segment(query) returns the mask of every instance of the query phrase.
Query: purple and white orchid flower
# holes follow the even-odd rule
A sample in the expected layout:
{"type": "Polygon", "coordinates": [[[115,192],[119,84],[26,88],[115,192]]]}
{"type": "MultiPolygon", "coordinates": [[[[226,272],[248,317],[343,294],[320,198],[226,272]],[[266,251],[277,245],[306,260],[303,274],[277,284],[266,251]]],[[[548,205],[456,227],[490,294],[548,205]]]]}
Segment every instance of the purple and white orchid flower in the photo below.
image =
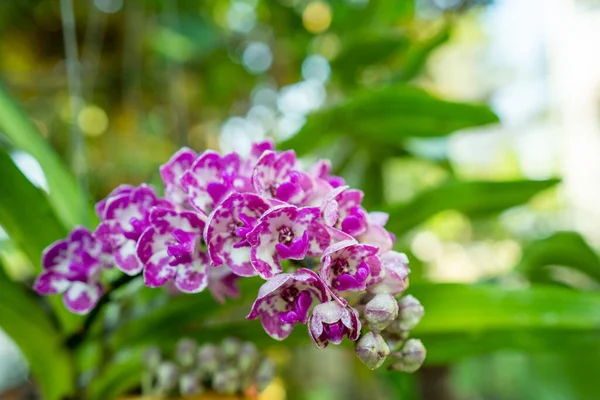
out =
{"type": "Polygon", "coordinates": [[[318,348],[322,349],[326,347],[329,343],[338,344],[342,342],[344,336],[353,341],[357,340],[360,334],[361,328],[358,311],[346,304],[345,304],[336,299],[323,303],[315,307],[311,316],[308,321],[308,328],[310,337],[318,348]]]}
{"type": "Polygon", "coordinates": [[[259,196],[251,193],[233,193],[210,214],[205,230],[204,235],[211,261],[214,266],[225,264],[235,273],[241,276],[255,276],[256,272],[251,262],[251,247],[245,236],[255,227],[257,221],[271,206],[259,196]]]}
{"type": "Polygon", "coordinates": [[[329,343],[338,344],[346,337],[354,342],[361,335],[361,318],[372,331],[363,336],[356,350],[362,360],[372,367],[380,366],[388,355],[385,351],[386,341],[404,341],[415,323],[402,325],[397,321],[398,307],[395,297],[405,291],[408,285],[408,260],[404,254],[392,250],[396,237],[385,228],[388,217],[385,213],[369,212],[362,206],[363,192],[346,186],[343,179],[331,174],[331,162],[319,159],[311,168],[304,169],[293,151],[276,152],[272,140],[253,144],[247,157],[233,152],[223,155],[211,150],[199,154],[188,148],[181,149],[159,168],[167,198],[160,198],[149,185],[121,185],[96,204],[95,210],[101,221],[94,233],[78,226],[68,238],[50,245],[43,255],[43,270],[33,287],[41,294],[63,294],[66,307],[73,312],[83,314],[90,311],[102,295],[101,275],[103,270],[114,266],[132,278],[141,273],[146,287],[164,286],[179,293],[197,293],[207,288],[218,302],[239,295],[237,280],[258,275],[265,280],[247,318],[260,319],[265,331],[278,341],[288,337],[297,324],[307,324],[309,335],[318,348],[325,348],[329,343]]]}
{"type": "Polygon", "coordinates": [[[196,152],[191,149],[184,147],[178,151],[170,158],[168,162],[160,166],[159,170],[165,190],[166,197],[176,205],[187,206],[188,200],[186,193],[180,182],[181,177],[186,171],[190,169],[197,156],[196,152]]]}
{"type": "Polygon", "coordinates": [[[196,293],[201,291],[208,285],[208,276],[209,260],[207,252],[201,248],[202,234],[205,225],[198,213],[187,211],[178,211],[166,208],[153,208],[149,219],[150,225],[142,234],[137,243],[137,255],[144,266],[144,281],[147,287],[160,287],[173,278],[176,288],[183,292],[196,293]]]}
{"type": "Polygon", "coordinates": [[[45,250],[42,256],[42,264],[43,270],[34,283],[34,289],[40,294],[47,295],[64,294],[63,300],[65,305],[71,312],[79,314],[86,314],[94,307],[104,290],[99,282],[100,275],[103,269],[108,267],[106,254],[102,243],[94,237],[90,231],[82,227],[76,227],[67,238],[54,243],[45,250]]]}
{"type": "Polygon", "coordinates": [[[320,303],[328,300],[328,292],[325,284],[316,273],[309,269],[301,268],[294,273],[281,273],[264,283],[259,290],[258,295],[247,318],[252,319],[260,318],[265,331],[272,337],[278,340],[282,340],[289,336],[297,323],[306,324],[310,307],[314,300],[320,303]]]}
{"type": "Polygon", "coordinates": [[[143,271],[143,265],[137,256],[135,250],[138,240],[142,233],[149,225],[149,212],[151,208],[156,206],[171,207],[170,201],[158,198],[151,187],[143,184],[138,187],[125,187],[121,190],[112,194],[106,199],[100,202],[96,209],[100,211],[102,220],[96,231],[96,236],[112,249],[116,267],[128,275],[135,275],[143,271]]]}
{"type": "Polygon", "coordinates": [[[380,259],[377,256],[378,248],[373,246],[358,243],[354,240],[348,240],[335,243],[325,250],[320,271],[321,277],[329,284],[331,288],[337,292],[350,291],[362,291],[366,289],[368,283],[372,283],[380,281],[383,277],[383,272],[380,259]]]}
{"type": "Polygon", "coordinates": [[[290,205],[273,207],[262,216],[254,228],[248,233],[246,237],[251,246],[251,258],[252,264],[259,275],[267,280],[283,270],[279,261],[286,259],[302,260],[307,256],[318,256],[331,242],[331,235],[326,226],[319,222],[320,210],[315,207],[298,208],[290,205]]]}

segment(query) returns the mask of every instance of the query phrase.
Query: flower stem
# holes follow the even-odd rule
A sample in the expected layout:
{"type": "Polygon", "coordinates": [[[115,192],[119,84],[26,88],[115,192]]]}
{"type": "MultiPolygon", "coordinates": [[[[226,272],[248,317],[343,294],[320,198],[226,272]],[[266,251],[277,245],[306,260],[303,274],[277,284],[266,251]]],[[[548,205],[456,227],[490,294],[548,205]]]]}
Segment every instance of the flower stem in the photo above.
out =
{"type": "Polygon", "coordinates": [[[114,291],[128,283],[135,278],[135,276],[123,275],[112,283],[101,297],[96,305],[87,316],[81,328],[67,338],[65,343],[68,348],[73,350],[79,347],[79,345],[83,342],[90,330],[93,324],[100,314],[100,313],[103,308],[109,301],[114,291]]]}

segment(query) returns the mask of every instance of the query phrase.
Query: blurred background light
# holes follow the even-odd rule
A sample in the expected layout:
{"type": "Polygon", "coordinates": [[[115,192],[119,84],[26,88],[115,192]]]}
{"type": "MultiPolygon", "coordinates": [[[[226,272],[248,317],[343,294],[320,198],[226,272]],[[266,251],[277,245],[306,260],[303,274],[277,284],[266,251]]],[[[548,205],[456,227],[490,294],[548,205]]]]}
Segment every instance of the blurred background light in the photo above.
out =
{"type": "Polygon", "coordinates": [[[331,73],[331,68],[326,58],[320,55],[310,55],[303,61],[301,69],[303,78],[308,81],[312,80],[320,84],[324,84],[328,80],[331,73]]]}
{"type": "Polygon", "coordinates": [[[77,118],[77,122],[81,130],[88,136],[94,137],[99,136],[107,130],[109,123],[107,113],[101,108],[94,105],[88,105],[82,109],[77,118]]]}
{"type": "Polygon", "coordinates": [[[314,34],[322,33],[328,29],[331,23],[332,17],[332,11],[328,3],[320,1],[314,1],[309,3],[305,8],[302,15],[302,19],[305,29],[314,34]]]}
{"type": "Polygon", "coordinates": [[[279,110],[285,114],[306,114],[322,106],[326,97],[325,89],[322,85],[314,81],[304,81],[284,87],[280,90],[277,103],[279,110]]]}
{"type": "Polygon", "coordinates": [[[94,5],[100,10],[108,14],[112,14],[117,12],[122,9],[124,0],[94,0],[94,5]]]}
{"type": "Polygon", "coordinates": [[[229,28],[234,31],[242,33],[248,33],[254,28],[257,22],[257,18],[253,4],[250,2],[238,0],[233,0],[227,12],[226,18],[229,28]]]}
{"type": "Polygon", "coordinates": [[[271,66],[273,59],[273,55],[269,46],[261,42],[251,42],[246,47],[243,53],[242,61],[245,68],[250,72],[254,74],[258,74],[266,72],[271,66]]]}

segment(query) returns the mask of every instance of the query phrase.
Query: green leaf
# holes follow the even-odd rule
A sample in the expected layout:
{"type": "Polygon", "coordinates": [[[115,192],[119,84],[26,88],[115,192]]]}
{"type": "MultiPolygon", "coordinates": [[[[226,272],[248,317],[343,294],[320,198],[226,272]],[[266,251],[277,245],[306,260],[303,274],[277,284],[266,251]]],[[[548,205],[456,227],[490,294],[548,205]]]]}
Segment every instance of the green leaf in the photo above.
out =
{"type": "Polygon", "coordinates": [[[116,329],[111,338],[111,343],[114,349],[119,349],[146,344],[155,344],[175,341],[184,336],[188,336],[194,333],[202,334],[207,328],[206,322],[209,317],[218,315],[220,321],[225,322],[232,319],[237,323],[249,312],[251,303],[255,297],[262,280],[256,279],[244,279],[239,282],[241,294],[241,299],[229,299],[225,304],[219,305],[208,292],[192,295],[183,295],[172,298],[170,296],[164,304],[157,306],[153,306],[138,316],[124,322],[116,329]],[[227,313],[234,313],[234,317],[227,317],[227,313]]]}
{"type": "Polygon", "coordinates": [[[530,278],[534,279],[541,274],[544,275],[543,268],[552,265],[557,265],[571,267],[586,274],[600,283],[600,259],[596,253],[579,233],[565,231],[563,232],[558,232],[544,239],[532,243],[523,250],[522,257],[517,269],[527,274],[530,278]]]}
{"type": "Polygon", "coordinates": [[[437,137],[447,135],[459,129],[498,122],[498,117],[486,106],[445,101],[437,98],[418,88],[406,85],[392,85],[379,90],[365,89],[357,92],[348,100],[342,103],[316,112],[309,116],[306,125],[292,138],[282,143],[282,147],[293,149],[299,154],[304,154],[340,135],[346,136],[371,147],[384,146],[403,146],[405,139],[417,137],[437,137]]]}
{"type": "Polygon", "coordinates": [[[385,211],[389,212],[390,220],[386,228],[397,234],[402,234],[413,228],[439,212],[446,210],[456,210],[473,217],[495,213],[525,203],[538,193],[557,184],[560,180],[552,179],[551,180],[535,181],[528,180],[497,182],[473,181],[464,182],[460,181],[451,181],[433,189],[419,194],[407,203],[388,206],[385,211]]]}
{"type": "Polygon", "coordinates": [[[50,191],[49,200],[61,220],[69,229],[78,224],[90,226],[95,219],[89,207],[89,202],[82,188],[77,185],[73,176],[62,163],[59,157],[39,133],[36,127],[0,84],[0,132],[8,136],[16,147],[32,155],[39,163],[45,174],[50,191]]]}
{"type": "Polygon", "coordinates": [[[21,248],[36,267],[37,271],[40,271],[40,260],[41,254],[45,247],[51,243],[66,236],[67,231],[55,215],[53,209],[44,193],[30,182],[16,166],[8,154],[0,147],[0,173],[2,177],[0,181],[0,223],[14,242],[21,248]]]}
{"type": "Polygon", "coordinates": [[[36,301],[34,296],[24,290],[15,282],[0,278],[0,326],[18,345],[28,362],[34,378],[39,385],[44,399],[51,400],[61,400],[73,394],[74,390],[74,379],[71,360],[68,354],[62,346],[62,337],[54,328],[47,314],[36,301]]]}
{"type": "MultiPolygon", "coordinates": [[[[16,166],[4,149],[0,148],[0,194],[0,224],[5,230],[13,242],[22,249],[38,272],[41,271],[40,262],[42,252],[49,244],[66,236],[67,232],[56,216],[45,194],[28,180],[16,166]]],[[[79,318],[66,310],[59,297],[51,297],[50,301],[64,326],[70,329],[79,318]]]]}
{"type": "Polygon", "coordinates": [[[433,51],[449,40],[450,36],[451,25],[448,24],[432,37],[422,42],[413,44],[408,50],[403,67],[398,73],[394,74],[392,79],[395,81],[408,81],[416,77],[422,70],[433,51]]]}
{"type": "Polygon", "coordinates": [[[383,61],[397,51],[405,49],[409,43],[407,37],[403,35],[374,33],[362,31],[345,39],[345,44],[340,53],[332,63],[332,68],[351,82],[355,82],[355,74],[360,68],[383,61]]]}
{"type": "Polygon", "coordinates": [[[126,392],[140,385],[142,374],[144,367],[142,363],[142,352],[138,349],[133,351],[129,351],[121,355],[124,358],[120,361],[116,361],[109,364],[104,369],[103,373],[96,377],[87,389],[88,394],[85,398],[103,400],[116,398],[126,392]]]}
{"type": "Polygon", "coordinates": [[[430,284],[411,285],[410,292],[421,301],[426,311],[423,319],[413,332],[412,336],[421,338],[428,349],[428,363],[443,363],[467,356],[504,349],[516,349],[524,351],[572,351],[581,350],[588,346],[600,346],[600,336],[596,328],[600,325],[600,293],[580,292],[558,287],[537,285],[529,289],[513,290],[494,285],[430,284]]]}

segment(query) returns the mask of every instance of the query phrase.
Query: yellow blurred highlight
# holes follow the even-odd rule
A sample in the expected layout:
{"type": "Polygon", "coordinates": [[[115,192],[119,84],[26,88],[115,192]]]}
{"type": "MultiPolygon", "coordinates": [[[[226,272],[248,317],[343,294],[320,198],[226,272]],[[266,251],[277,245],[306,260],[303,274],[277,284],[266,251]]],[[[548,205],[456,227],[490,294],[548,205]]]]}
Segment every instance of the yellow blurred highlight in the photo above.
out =
{"type": "Polygon", "coordinates": [[[320,54],[328,60],[332,60],[339,54],[341,47],[341,42],[340,38],[335,34],[331,33],[327,33],[316,37],[312,43],[313,51],[320,54]]]}
{"type": "Polygon", "coordinates": [[[82,131],[88,136],[97,137],[104,133],[108,127],[108,118],[106,112],[99,107],[92,105],[86,107],[78,114],[77,122],[82,131]]]}
{"type": "Polygon", "coordinates": [[[285,388],[281,379],[276,378],[262,391],[258,397],[258,400],[285,400],[286,394],[285,388]]]}
{"type": "Polygon", "coordinates": [[[332,18],[332,14],[330,6],[328,4],[321,1],[315,1],[308,4],[304,10],[302,17],[304,27],[310,32],[317,34],[323,32],[329,28],[332,18]]]}

